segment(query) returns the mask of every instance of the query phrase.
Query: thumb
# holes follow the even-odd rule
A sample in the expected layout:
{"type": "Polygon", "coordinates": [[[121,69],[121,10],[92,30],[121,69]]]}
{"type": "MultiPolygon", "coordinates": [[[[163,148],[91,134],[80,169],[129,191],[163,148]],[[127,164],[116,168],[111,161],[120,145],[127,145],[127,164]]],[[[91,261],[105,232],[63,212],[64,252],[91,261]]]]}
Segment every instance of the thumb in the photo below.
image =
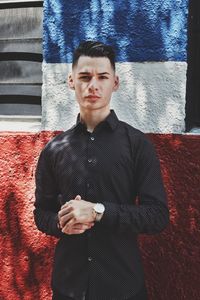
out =
{"type": "Polygon", "coordinates": [[[75,198],[75,200],[81,200],[81,196],[79,195],[78,194],[75,198]]]}

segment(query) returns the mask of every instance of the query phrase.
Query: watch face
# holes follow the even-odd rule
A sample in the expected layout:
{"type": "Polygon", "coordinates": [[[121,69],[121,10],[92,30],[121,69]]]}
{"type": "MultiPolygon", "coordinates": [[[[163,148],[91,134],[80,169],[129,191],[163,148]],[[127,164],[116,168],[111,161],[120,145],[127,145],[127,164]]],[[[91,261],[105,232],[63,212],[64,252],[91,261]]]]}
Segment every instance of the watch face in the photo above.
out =
{"type": "Polygon", "coordinates": [[[95,211],[98,213],[103,213],[105,209],[104,205],[100,203],[97,203],[95,206],[95,211]]]}

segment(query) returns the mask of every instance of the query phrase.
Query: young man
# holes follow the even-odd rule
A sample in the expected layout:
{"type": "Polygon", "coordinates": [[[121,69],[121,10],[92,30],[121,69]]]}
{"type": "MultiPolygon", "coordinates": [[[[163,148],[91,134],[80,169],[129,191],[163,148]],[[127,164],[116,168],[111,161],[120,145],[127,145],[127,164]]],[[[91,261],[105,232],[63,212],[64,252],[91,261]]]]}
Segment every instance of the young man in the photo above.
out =
{"type": "Polygon", "coordinates": [[[137,235],[141,233],[153,234],[162,231],[168,223],[168,211],[165,194],[161,177],[159,163],[152,145],[144,134],[124,122],[119,121],[114,111],[110,109],[111,94],[118,89],[119,79],[115,72],[115,56],[112,48],[102,43],[91,41],[87,41],[80,44],[74,53],[72,69],[72,73],[69,77],[69,87],[74,90],[80,110],[75,126],[51,140],[42,151],[38,163],[36,175],[36,196],[34,216],[38,229],[46,233],[60,238],[56,248],[52,280],[53,300],[71,299],[82,300],[143,300],[147,299],[142,266],[137,241],[137,235]]]}

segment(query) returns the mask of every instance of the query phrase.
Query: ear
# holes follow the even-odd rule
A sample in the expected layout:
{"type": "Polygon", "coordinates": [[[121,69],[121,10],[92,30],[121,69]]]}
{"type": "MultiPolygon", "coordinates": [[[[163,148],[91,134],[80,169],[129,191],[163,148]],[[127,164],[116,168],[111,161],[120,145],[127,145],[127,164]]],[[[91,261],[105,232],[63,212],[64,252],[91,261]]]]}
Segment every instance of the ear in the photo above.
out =
{"type": "Polygon", "coordinates": [[[69,74],[68,79],[68,85],[70,89],[74,90],[75,89],[74,84],[74,82],[72,74],[69,74]]]}
{"type": "Polygon", "coordinates": [[[114,84],[113,91],[117,91],[119,87],[119,76],[115,75],[115,79],[114,84]]]}

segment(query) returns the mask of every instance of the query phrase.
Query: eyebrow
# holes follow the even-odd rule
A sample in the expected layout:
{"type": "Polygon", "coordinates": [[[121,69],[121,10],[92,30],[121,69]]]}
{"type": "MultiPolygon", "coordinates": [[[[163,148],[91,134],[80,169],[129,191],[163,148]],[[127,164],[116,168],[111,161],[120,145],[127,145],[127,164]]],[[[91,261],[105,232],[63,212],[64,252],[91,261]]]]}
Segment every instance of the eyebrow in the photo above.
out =
{"type": "MultiPolygon", "coordinates": [[[[106,72],[102,72],[100,73],[96,74],[98,75],[110,75],[110,73],[106,72]]],[[[87,75],[91,73],[89,72],[80,72],[77,74],[82,75],[87,75]]]]}

